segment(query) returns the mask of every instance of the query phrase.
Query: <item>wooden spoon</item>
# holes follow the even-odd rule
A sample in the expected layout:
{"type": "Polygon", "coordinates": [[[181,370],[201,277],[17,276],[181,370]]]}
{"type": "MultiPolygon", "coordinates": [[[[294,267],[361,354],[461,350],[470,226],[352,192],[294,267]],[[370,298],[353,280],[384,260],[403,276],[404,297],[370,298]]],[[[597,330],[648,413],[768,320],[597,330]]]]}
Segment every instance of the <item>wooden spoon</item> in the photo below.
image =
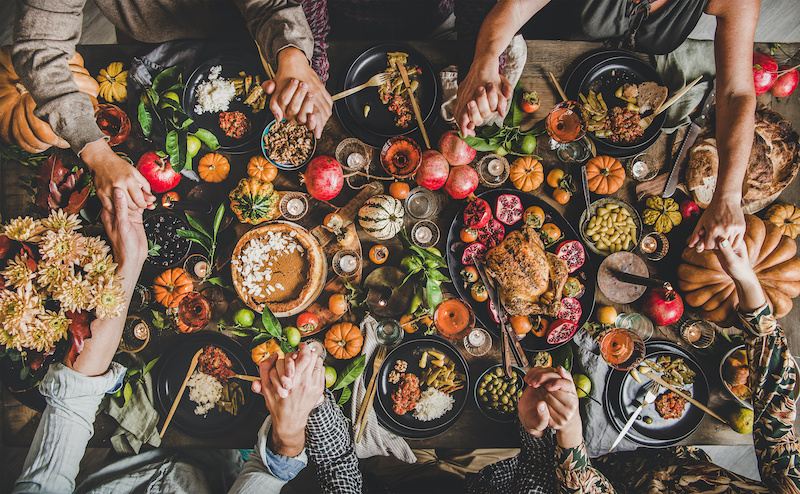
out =
{"type": "Polygon", "coordinates": [[[159,435],[162,439],[172,419],[187,385],[189,379],[197,366],[199,358],[203,351],[203,349],[199,349],[193,357],[186,375],[168,414],[164,424],[161,429],[159,435]]]}

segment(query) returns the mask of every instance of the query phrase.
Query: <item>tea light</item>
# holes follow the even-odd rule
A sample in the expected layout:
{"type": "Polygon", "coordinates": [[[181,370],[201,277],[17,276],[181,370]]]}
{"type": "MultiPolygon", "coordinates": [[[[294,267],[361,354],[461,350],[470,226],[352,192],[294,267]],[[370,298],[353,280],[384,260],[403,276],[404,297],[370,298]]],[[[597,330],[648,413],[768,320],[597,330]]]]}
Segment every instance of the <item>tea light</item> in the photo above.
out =
{"type": "Polygon", "coordinates": [[[685,329],[683,335],[689,343],[693,343],[700,339],[701,331],[696,325],[692,324],[685,329]]]}
{"type": "Polygon", "coordinates": [[[348,155],[346,162],[348,167],[355,169],[359,169],[364,163],[364,156],[360,153],[354,152],[348,155]]]}
{"type": "Polygon", "coordinates": [[[348,273],[353,272],[358,266],[358,261],[355,256],[351,255],[343,255],[339,261],[340,268],[343,272],[348,273]]]}
{"type": "Polygon", "coordinates": [[[302,214],[305,210],[305,206],[304,202],[300,199],[296,197],[289,200],[286,205],[286,209],[289,214],[293,216],[297,216],[302,214]]]}
{"type": "Polygon", "coordinates": [[[144,322],[140,322],[135,326],[133,330],[133,334],[136,338],[140,340],[144,340],[148,339],[149,334],[149,330],[147,326],[144,322]]]}
{"type": "Polygon", "coordinates": [[[193,270],[195,275],[200,278],[205,278],[208,272],[209,264],[205,261],[198,261],[194,266],[193,270]]]}
{"type": "Polygon", "coordinates": [[[483,332],[479,330],[474,330],[469,333],[468,338],[469,343],[474,346],[477,347],[481,346],[485,342],[486,338],[483,332]]]}
{"type": "Polygon", "coordinates": [[[631,171],[635,179],[639,179],[643,178],[649,174],[650,170],[649,166],[646,162],[641,160],[636,160],[631,167],[631,171]]]}
{"type": "Polygon", "coordinates": [[[641,246],[641,250],[645,253],[654,253],[658,246],[656,241],[653,236],[646,236],[642,239],[641,246]]]}
{"type": "Polygon", "coordinates": [[[491,175],[496,177],[501,175],[504,170],[504,166],[502,162],[498,159],[492,159],[487,165],[487,170],[491,175]]]}
{"type": "Polygon", "coordinates": [[[433,236],[433,233],[429,227],[425,226],[421,226],[415,230],[415,239],[419,242],[423,244],[430,242],[433,236]]]}

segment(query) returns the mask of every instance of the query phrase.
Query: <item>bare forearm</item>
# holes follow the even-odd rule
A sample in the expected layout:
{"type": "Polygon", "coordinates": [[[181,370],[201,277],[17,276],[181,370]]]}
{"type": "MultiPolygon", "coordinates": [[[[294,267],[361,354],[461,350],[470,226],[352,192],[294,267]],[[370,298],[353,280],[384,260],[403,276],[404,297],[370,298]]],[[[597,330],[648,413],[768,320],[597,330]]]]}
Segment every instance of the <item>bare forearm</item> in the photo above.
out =
{"type": "Polygon", "coordinates": [[[753,131],[755,123],[754,115],[756,104],[755,95],[740,95],[728,93],[718,96],[716,113],[717,129],[716,136],[720,159],[719,174],[713,200],[727,200],[738,204],[741,200],[743,184],[754,137],[753,131]]]}
{"type": "Polygon", "coordinates": [[[751,312],[763,306],[766,302],[766,298],[762,287],[754,272],[753,275],[745,279],[738,280],[734,280],[739,300],[739,309],[743,312],[751,312]]]}
{"type": "Polygon", "coordinates": [[[513,37],[525,23],[543,7],[550,0],[501,0],[490,12],[481,26],[474,56],[475,62],[490,60],[496,60],[508,46],[513,37]]]}

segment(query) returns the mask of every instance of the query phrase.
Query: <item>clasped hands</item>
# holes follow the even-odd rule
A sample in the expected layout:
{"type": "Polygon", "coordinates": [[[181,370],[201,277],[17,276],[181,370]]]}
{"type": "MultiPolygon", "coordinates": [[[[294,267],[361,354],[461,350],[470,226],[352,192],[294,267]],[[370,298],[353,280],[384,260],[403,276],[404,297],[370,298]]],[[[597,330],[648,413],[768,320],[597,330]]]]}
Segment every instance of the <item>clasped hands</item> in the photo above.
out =
{"type": "Polygon", "coordinates": [[[527,385],[518,404],[518,414],[521,422],[526,431],[535,437],[541,437],[548,427],[556,431],[559,443],[564,447],[576,447],[582,442],[582,424],[578,408],[579,401],[574,383],[571,374],[562,367],[556,369],[551,367],[536,367],[528,371],[524,379],[527,385]]]}

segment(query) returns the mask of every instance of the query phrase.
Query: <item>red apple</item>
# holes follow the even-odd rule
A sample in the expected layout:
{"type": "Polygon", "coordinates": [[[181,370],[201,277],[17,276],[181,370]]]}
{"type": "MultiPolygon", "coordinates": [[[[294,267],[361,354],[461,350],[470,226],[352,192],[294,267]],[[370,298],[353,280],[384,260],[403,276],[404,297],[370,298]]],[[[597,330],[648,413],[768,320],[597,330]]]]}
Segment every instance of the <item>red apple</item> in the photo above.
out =
{"type": "Polygon", "coordinates": [[[797,69],[787,65],[781,65],[777,70],[782,71],[789,70],[782,75],[778,76],[770,91],[775,97],[786,97],[793,93],[797,86],[800,79],[800,74],[797,69]]]}
{"type": "Polygon", "coordinates": [[[778,63],[773,58],[766,54],[759,52],[754,52],[753,57],[753,73],[756,95],[760,95],[767,92],[772,86],[777,78],[778,63]]]}
{"type": "Polygon", "coordinates": [[[139,160],[136,168],[150,184],[152,192],[161,193],[168,191],[177,186],[181,179],[180,174],[174,171],[167,155],[161,152],[147,151],[139,160]]]}
{"type": "Polygon", "coordinates": [[[694,216],[698,216],[700,213],[700,209],[698,205],[693,201],[688,199],[681,202],[679,208],[681,214],[684,220],[688,219],[694,216]]]}
{"type": "Polygon", "coordinates": [[[476,157],[477,151],[471,147],[459,136],[458,131],[451,130],[444,133],[438,141],[438,149],[452,166],[466,165],[473,161],[476,157]]]}

